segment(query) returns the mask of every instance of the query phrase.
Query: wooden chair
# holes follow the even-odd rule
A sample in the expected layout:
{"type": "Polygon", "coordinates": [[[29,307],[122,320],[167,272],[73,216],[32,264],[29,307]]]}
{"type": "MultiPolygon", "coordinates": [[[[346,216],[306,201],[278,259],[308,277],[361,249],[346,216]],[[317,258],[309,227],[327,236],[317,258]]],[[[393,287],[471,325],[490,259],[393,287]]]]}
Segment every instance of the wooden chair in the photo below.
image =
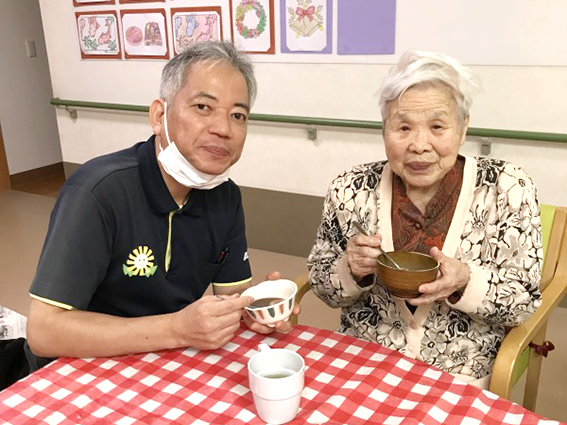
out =
{"type": "Polygon", "coordinates": [[[542,304],[535,314],[527,321],[521,325],[510,330],[503,341],[496,358],[489,387],[490,391],[508,399],[512,388],[527,369],[523,406],[530,410],[535,410],[539,385],[542,357],[547,355],[546,348],[536,351],[536,346],[547,346],[545,339],[548,320],[551,314],[567,292],[567,208],[542,205],[542,231],[544,250],[544,263],[540,287],[543,299],[542,304]]]}
{"type": "MultiPolygon", "coordinates": [[[[541,346],[545,344],[545,337],[548,319],[553,310],[559,303],[567,291],[567,208],[542,205],[542,232],[544,252],[544,266],[542,272],[541,288],[543,299],[542,305],[528,321],[518,327],[511,329],[504,339],[496,358],[489,387],[490,391],[505,398],[509,398],[511,389],[518,381],[527,369],[527,375],[523,405],[530,410],[535,411],[541,367],[542,354],[537,353],[535,348],[530,348],[530,343],[535,346],[541,346]]],[[[300,303],[305,294],[310,290],[309,275],[307,272],[294,279],[299,289],[296,296],[296,302],[300,303]]],[[[297,325],[297,317],[292,316],[292,322],[297,325]]],[[[545,348],[539,352],[546,355],[545,348]]]]}

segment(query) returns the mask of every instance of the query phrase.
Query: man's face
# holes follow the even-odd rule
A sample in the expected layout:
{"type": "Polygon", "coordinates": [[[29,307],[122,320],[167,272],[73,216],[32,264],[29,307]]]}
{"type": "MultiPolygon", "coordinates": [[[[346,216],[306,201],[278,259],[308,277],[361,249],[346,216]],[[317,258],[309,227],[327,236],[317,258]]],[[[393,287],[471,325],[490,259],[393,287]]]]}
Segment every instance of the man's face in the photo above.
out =
{"type": "MultiPolygon", "coordinates": [[[[187,73],[183,87],[176,95],[171,105],[168,104],[167,119],[170,141],[174,141],[182,155],[196,168],[205,174],[220,175],[240,159],[247,133],[247,120],[249,112],[249,103],[246,80],[241,72],[222,62],[201,62],[192,66],[187,73]]],[[[168,146],[162,121],[160,139],[163,149],[168,146]]]]}

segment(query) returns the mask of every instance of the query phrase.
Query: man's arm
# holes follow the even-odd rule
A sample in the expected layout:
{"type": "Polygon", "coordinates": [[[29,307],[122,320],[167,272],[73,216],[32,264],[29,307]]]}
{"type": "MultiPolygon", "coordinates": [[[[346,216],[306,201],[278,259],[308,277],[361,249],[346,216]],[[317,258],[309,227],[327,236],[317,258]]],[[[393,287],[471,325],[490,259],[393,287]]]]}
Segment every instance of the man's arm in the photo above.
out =
{"type": "Polygon", "coordinates": [[[34,354],[43,357],[102,357],[115,356],[189,346],[201,349],[215,349],[221,347],[230,341],[239,327],[242,309],[254,300],[250,297],[235,296],[223,299],[213,296],[206,296],[175,313],[132,318],[126,318],[80,310],[67,310],[33,299],[31,303],[27,328],[27,337],[30,348],[34,354]]]}

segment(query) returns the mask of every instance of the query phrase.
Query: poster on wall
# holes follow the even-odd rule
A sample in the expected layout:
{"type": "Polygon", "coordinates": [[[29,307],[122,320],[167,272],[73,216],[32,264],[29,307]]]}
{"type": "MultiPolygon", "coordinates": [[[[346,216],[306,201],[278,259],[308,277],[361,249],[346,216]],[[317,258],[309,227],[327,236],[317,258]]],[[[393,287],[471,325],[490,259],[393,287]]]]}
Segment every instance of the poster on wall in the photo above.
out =
{"type": "Polygon", "coordinates": [[[338,0],[337,21],[338,32],[337,47],[337,53],[341,55],[358,54],[395,54],[395,31],[396,9],[396,0],[338,0]]]}
{"type": "Polygon", "coordinates": [[[119,3],[123,4],[128,3],[143,3],[160,2],[165,2],[165,0],[119,0],[119,3]]]}
{"type": "Polygon", "coordinates": [[[169,59],[169,53],[166,22],[164,9],[142,9],[138,10],[121,10],[121,14],[124,43],[125,59],[131,59],[141,58],[148,59],[169,59]]]}
{"type": "Polygon", "coordinates": [[[91,5],[106,4],[115,4],[115,0],[73,0],[74,7],[75,6],[91,5]]]}
{"type": "Polygon", "coordinates": [[[281,0],[281,49],[282,53],[332,53],[332,0],[281,0]]]}
{"type": "Polygon", "coordinates": [[[108,59],[121,59],[122,55],[121,53],[118,32],[118,23],[116,11],[98,11],[94,12],[76,12],[76,17],[81,56],[84,59],[99,59],[103,58],[108,59]]]}
{"type": "Polygon", "coordinates": [[[231,31],[233,40],[236,46],[240,49],[248,53],[255,53],[274,54],[275,50],[274,21],[274,11],[273,0],[229,0],[231,15],[231,31]]]}
{"type": "Polygon", "coordinates": [[[217,6],[209,7],[171,8],[171,20],[173,28],[174,46],[174,55],[176,55],[197,42],[215,40],[222,40],[222,23],[221,18],[222,16],[221,7],[217,6]]]}

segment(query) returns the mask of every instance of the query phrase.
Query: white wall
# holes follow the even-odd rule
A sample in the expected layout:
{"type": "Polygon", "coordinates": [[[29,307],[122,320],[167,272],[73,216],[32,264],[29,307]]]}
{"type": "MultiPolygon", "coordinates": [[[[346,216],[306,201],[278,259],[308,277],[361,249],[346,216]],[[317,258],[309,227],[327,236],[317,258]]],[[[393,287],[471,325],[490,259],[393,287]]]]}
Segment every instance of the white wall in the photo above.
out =
{"type": "Polygon", "coordinates": [[[0,118],[10,174],[15,174],[55,163],[61,162],[61,153],[55,114],[49,102],[52,96],[52,91],[38,0],[1,0],[0,5],[0,26],[2,33],[0,40],[0,118]],[[35,40],[37,58],[27,58],[25,40],[35,40]]]}
{"type": "MultiPolygon", "coordinates": [[[[565,33],[553,33],[558,27],[555,16],[560,12],[567,12],[567,3],[556,1],[544,2],[535,9],[531,1],[500,0],[510,6],[515,5],[513,16],[519,24],[518,47],[514,50],[513,26],[504,6],[490,8],[487,0],[475,2],[475,21],[466,21],[467,16],[473,13],[469,2],[459,2],[468,9],[456,8],[453,0],[436,0],[429,2],[410,0],[398,3],[396,52],[400,53],[409,48],[436,50],[439,45],[466,63],[473,64],[472,69],[482,80],[483,90],[476,98],[471,117],[471,127],[567,133],[567,121],[563,118],[567,107],[567,96],[562,95],[567,84],[567,63],[562,62],[567,56],[559,53],[567,46],[565,33]],[[515,63],[550,64],[555,57],[548,46],[543,50],[525,42],[526,32],[541,44],[541,33],[535,30],[546,27],[545,40],[558,45],[556,66],[509,65],[515,63]],[[462,23],[461,28],[472,33],[460,52],[456,43],[464,37],[462,31],[450,42],[457,26],[454,21],[462,23]],[[477,20],[486,10],[490,10],[488,22],[492,43],[487,43],[487,32],[477,20]],[[452,15],[444,18],[448,25],[433,26],[431,22],[441,21],[440,9],[452,15]],[[502,49],[502,64],[498,64],[494,44],[502,49]],[[498,18],[505,20],[498,39],[498,18]],[[470,51],[477,39],[477,51],[470,51]],[[486,47],[490,54],[481,55],[486,47]]],[[[370,120],[380,120],[376,96],[383,78],[399,55],[376,57],[346,57],[315,55],[280,55],[270,57],[255,54],[259,93],[253,112],[260,113],[370,120]]],[[[331,179],[344,169],[354,164],[384,158],[382,140],[379,132],[348,129],[320,129],[317,143],[308,142],[304,128],[251,123],[244,156],[234,168],[233,177],[240,185],[323,196],[331,179]]],[[[40,0],[55,96],[66,99],[138,104],[148,104],[157,95],[159,76],[165,61],[128,60],[81,60],[76,35],[75,10],[70,0],[40,0]]],[[[57,114],[64,162],[81,163],[95,156],[129,146],[136,141],[145,139],[151,132],[146,118],[140,115],[79,110],[79,119],[74,121],[61,109],[57,114]]],[[[507,159],[524,166],[537,183],[542,202],[567,205],[566,181],[567,177],[567,144],[528,142],[494,141],[492,156],[507,159]]],[[[179,7],[195,3],[188,0],[152,4],[151,7],[179,7]]],[[[463,149],[463,153],[479,155],[481,146],[472,139],[463,149]]],[[[226,9],[228,1],[202,0],[202,4],[220,4],[226,9]]],[[[228,13],[224,13],[224,34],[230,34],[228,13]]],[[[135,8],[131,5],[116,5],[116,9],[135,8]]],[[[279,38],[276,33],[276,52],[279,51],[279,38]]],[[[83,10],[104,9],[94,6],[83,10]]]]}

